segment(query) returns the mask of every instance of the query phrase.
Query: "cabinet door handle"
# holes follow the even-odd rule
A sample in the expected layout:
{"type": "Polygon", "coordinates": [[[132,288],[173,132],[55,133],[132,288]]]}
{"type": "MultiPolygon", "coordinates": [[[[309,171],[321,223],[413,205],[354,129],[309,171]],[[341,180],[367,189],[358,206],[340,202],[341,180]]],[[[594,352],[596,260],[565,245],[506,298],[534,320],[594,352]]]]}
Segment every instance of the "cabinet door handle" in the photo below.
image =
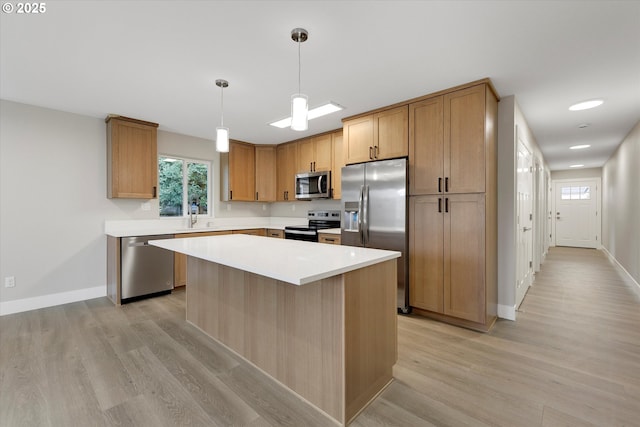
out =
{"type": "Polygon", "coordinates": [[[378,152],[379,148],[378,146],[374,146],[374,159],[377,159],[378,157],[378,152]]]}
{"type": "Polygon", "coordinates": [[[448,198],[445,198],[445,212],[448,213],[449,211],[449,207],[448,198]]]}
{"type": "Polygon", "coordinates": [[[445,179],[445,192],[446,192],[450,191],[448,190],[449,186],[449,179],[447,176],[445,179]]]}
{"type": "Polygon", "coordinates": [[[441,213],[442,213],[442,198],[438,198],[438,212],[441,213]]]}
{"type": "Polygon", "coordinates": [[[230,190],[229,193],[229,199],[232,200],[232,190],[230,190]]]}
{"type": "Polygon", "coordinates": [[[372,159],[373,159],[373,153],[372,155],[373,149],[373,148],[371,145],[369,148],[369,158],[372,159]]]}
{"type": "Polygon", "coordinates": [[[442,191],[442,179],[440,176],[438,179],[438,192],[441,193],[442,191]]]}
{"type": "Polygon", "coordinates": [[[256,202],[258,200],[259,200],[258,192],[256,192],[255,197],[256,202]]]}
{"type": "Polygon", "coordinates": [[[309,169],[312,173],[313,171],[313,162],[310,162],[310,167],[309,169]]]}
{"type": "Polygon", "coordinates": [[[157,187],[155,186],[153,186],[153,192],[152,190],[153,198],[155,198],[157,197],[157,187]]]}

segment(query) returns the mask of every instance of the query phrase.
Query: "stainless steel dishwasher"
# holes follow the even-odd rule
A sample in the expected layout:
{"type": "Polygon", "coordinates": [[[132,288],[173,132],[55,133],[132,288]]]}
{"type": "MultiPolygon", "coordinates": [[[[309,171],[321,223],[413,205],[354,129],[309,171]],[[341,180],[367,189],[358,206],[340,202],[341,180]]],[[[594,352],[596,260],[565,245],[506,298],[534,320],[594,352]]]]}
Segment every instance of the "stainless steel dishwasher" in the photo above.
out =
{"type": "Polygon", "coordinates": [[[174,277],[174,252],[149,245],[148,240],[172,239],[174,235],[151,235],[147,236],[125,237],[121,238],[121,303],[131,302],[141,298],[170,293],[173,288],[174,277]]]}

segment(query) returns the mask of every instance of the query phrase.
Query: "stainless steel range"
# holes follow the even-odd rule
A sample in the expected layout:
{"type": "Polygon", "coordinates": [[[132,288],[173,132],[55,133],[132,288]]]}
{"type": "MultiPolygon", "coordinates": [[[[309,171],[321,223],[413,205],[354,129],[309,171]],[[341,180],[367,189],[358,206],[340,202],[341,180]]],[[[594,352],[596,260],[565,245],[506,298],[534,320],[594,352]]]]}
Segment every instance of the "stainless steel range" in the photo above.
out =
{"type": "Polygon", "coordinates": [[[300,240],[318,242],[318,232],[324,229],[339,228],[341,224],[340,217],[340,211],[336,210],[312,210],[308,212],[308,226],[286,226],[284,231],[286,239],[300,240]]]}

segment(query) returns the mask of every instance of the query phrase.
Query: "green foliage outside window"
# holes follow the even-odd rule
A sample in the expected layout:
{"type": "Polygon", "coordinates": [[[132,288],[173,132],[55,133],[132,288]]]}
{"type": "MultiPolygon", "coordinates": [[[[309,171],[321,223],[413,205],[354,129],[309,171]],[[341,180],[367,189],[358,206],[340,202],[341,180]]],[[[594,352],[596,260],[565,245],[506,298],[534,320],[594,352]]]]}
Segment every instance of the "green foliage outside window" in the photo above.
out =
{"type": "Polygon", "coordinates": [[[197,207],[195,214],[208,214],[208,183],[209,169],[208,164],[199,162],[163,157],[159,157],[158,165],[159,179],[159,200],[160,216],[181,216],[189,213],[189,209],[184,206],[191,206],[194,202],[197,207]],[[185,171],[185,162],[186,164],[186,180],[184,175],[185,171]],[[185,190],[188,197],[185,198],[185,190]]]}

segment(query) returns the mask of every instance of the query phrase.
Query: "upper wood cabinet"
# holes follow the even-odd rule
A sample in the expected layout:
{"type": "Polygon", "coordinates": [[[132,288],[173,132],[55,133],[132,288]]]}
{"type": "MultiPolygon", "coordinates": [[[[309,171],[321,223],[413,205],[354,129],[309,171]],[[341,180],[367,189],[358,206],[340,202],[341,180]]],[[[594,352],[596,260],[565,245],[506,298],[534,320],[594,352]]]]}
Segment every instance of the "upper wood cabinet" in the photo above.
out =
{"type": "Polygon", "coordinates": [[[221,177],[221,199],[224,201],[256,201],[255,188],[256,177],[255,172],[255,149],[253,145],[237,141],[230,141],[229,153],[220,153],[221,177]]]}
{"type": "Polygon", "coordinates": [[[415,103],[409,105],[409,145],[410,195],[449,193],[485,193],[486,183],[486,154],[488,125],[492,118],[487,113],[487,102],[496,102],[495,96],[486,84],[481,84],[415,103]]]}
{"type": "Polygon", "coordinates": [[[277,188],[276,201],[284,201],[295,200],[295,175],[297,171],[297,161],[298,157],[297,153],[298,145],[292,142],[278,145],[276,151],[277,188]]]}
{"type": "Polygon", "coordinates": [[[157,147],[157,130],[158,124],[119,116],[110,115],[105,120],[107,124],[107,198],[126,198],[149,199],[157,198],[157,182],[158,170],[157,147]]]}
{"type": "Polygon", "coordinates": [[[276,146],[256,145],[255,148],[255,185],[256,195],[255,200],[269,202],[276,200],[276,146]]]}
{"type": "Polygon", "coordinates": [[[343,122],[344,139],[343,154],[346,164],[350,164],[408,156],[408,106],[405,105],[349,120],[343,122]]]}
{"type": "Polygon", "coordinates": [[[332,199],[341,199],[341,169],[345,166],[343,152],[343,131],[339,131],[331,134],[333,147],[333,156],[331,180],[332,186],[332,199]]]}
{"type": "Polygon", "coordinates": [[[304,139],[297,142],[298,148],[298,172],[310,172],[331,170],[332,166],[332,156],[333,150],[331,133],[304,139]]]}

